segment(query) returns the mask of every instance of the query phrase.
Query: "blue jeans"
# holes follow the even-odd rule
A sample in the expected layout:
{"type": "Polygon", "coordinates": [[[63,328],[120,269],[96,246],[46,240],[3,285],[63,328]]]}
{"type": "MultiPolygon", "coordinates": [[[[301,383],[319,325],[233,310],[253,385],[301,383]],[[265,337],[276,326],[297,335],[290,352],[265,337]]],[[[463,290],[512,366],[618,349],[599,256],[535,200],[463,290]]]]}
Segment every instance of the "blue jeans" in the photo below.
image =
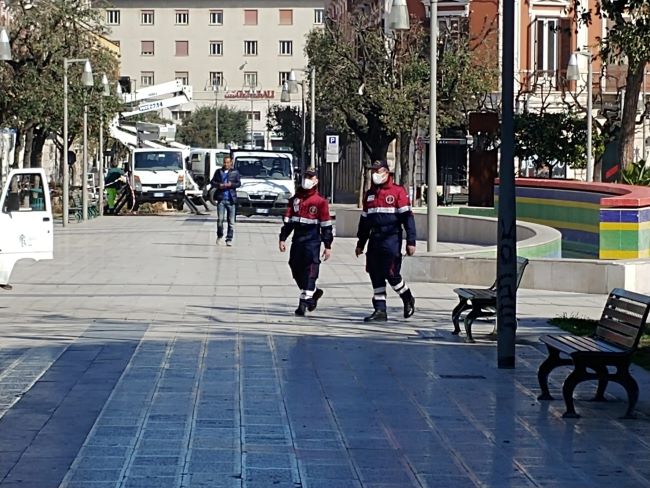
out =
{"type": "Polygon", "coordinates": [[[217,210],[218,214],[217,233],[217,238],[222,239],[224,234],[223,229],[224,220],[227,218],[227,228],[226,241],[232,241],[233,237],[236,218],[236,204],[227,200],[223,200],[218,202],[217,210]]]}

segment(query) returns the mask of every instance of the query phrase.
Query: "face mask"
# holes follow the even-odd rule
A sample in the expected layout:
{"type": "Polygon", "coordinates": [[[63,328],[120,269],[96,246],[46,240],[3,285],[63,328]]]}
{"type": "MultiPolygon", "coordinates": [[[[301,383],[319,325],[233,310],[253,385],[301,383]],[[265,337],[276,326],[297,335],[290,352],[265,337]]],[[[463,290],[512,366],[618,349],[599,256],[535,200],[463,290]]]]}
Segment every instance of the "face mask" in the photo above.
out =
{"type": "Polygon", "coordinates": [[[372,180],[375,185],[381,185],[385,183],[387,181],[388,177],[388,173],[373,173],[372,176],[372,180]]]}
{"type": "Polygon", "coordinates": [[[317,185],[317,181],[313,179],[309,179],[305,178],[302,182],[302,186],[305,190],[309,190],[313,188],[317,185]]]}

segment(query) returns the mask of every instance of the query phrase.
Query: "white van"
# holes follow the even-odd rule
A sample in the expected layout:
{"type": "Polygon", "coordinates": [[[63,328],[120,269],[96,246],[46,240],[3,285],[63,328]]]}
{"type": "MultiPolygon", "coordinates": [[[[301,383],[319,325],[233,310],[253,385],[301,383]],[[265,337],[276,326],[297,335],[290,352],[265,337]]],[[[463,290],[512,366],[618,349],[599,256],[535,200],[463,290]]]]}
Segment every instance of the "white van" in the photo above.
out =
{"type": "Polygon", "coordinates": [[[217,169],[222,167],[224,158],[230,155],[230,149],[191,148],[190,152],[188,169],[200,189],[204,191],[204,195],[207,199],[207,187],[214,173],[217,169]]]}
{"type": "Polygon", "coordinates": [[[286,210],[289,199],[295,194],[294,167],[293,155],[289,152],[257,150],[233,150],[232,154],[234,166],[240,173],[242,185],[237,191],[237,213],[244,216],[261,215],[283,215],[286,210]]]}
{"type": "Polygon", "coordinates": [[[48,184],[44,170],[39,168],[10,171],[8,176],[7,183],[2,190],[0,198],[0,285],[4,288],[8,285],[10,276],[16,262],[22,259],[42,260],[47,259],[53,259],[53,222],[51,202],[48,184]]]}
{"type": "Polygon", "coordinates": [[[131,151],[132,186],[135,192],[136,206],[143,203],[164,202],[170,202],[177,210],[182,210],[185,196],[186,183],[185,178],[185,164],[182,150],[171,148],[138,148],[131,151]]]}

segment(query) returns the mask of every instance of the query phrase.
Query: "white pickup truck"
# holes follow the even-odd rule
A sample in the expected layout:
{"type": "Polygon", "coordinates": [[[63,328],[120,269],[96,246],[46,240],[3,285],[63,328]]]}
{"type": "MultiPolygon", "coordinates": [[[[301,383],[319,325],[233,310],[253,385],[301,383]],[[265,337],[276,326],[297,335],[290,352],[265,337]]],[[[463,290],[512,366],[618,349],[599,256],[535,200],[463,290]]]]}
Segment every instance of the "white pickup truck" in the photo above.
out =
{"type": "Polygon", "coordinates": [[[43,169],[24,169],[11,171],[0,196],[0,288],[10,290],[9,279],[16,262],[22,259],[42,260],[47,259],[53,259],[53,222],[51,200],[46,176],[43,169]]]}
{"type": "Polygon", "coordinates": [[[233,150],[232,155],[234,166],[239,172],[241,179],[241,187],[237,189],[237,213],[245,216],[260,215],[272,215],[281,216],[285,213],[289,200],[295,193],[293,156],[288,152],[257,150],[233,150]]]}

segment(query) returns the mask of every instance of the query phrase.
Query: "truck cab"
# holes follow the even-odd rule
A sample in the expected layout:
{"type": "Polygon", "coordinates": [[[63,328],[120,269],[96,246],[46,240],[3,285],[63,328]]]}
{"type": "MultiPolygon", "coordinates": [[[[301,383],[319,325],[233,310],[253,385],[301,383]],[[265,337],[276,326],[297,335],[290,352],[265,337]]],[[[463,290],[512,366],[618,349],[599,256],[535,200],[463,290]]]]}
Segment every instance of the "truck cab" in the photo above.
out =
{"type": "Polygon", "coordinates": [[[205,192],[203,196],[207,198],[207,194],[209,183],[214,173],[218,168],[222,167],[224,158],[230,155],[230,149],[192,148],[190,152],[189,161],[189,170],[194,180],[200,188],[205,192]]]}
{"type": "Polygon", "coordinates": [[[237,190],[237,213],[246,216],[259,215],[283,215],[286,210],[289,199],[295,194],[294,167],[293,155],[289,152],[257,150],[233,150],[232,155],[234,167],[240,172],[242,186],[237,190]]]}
{"type": "Polygon", "coordinates": [[[182,210],[185,196],[186,185],[185,176],[185,163],[182,150],[171,148],[135,148],[131,154],[132,186],[135,190],[136,206],[143,203],[168,202],[178,210],[182,210]]]}
{"type": "Polygon", "coordinates": [[[9,173],[6,184],[0,194],[0,287],[8,289],[10,276],[17,261],[24,259],[40,260],[53,259],[53,224],[51,200],[46,176],[43,168],[15,170],[9,173]]]}

